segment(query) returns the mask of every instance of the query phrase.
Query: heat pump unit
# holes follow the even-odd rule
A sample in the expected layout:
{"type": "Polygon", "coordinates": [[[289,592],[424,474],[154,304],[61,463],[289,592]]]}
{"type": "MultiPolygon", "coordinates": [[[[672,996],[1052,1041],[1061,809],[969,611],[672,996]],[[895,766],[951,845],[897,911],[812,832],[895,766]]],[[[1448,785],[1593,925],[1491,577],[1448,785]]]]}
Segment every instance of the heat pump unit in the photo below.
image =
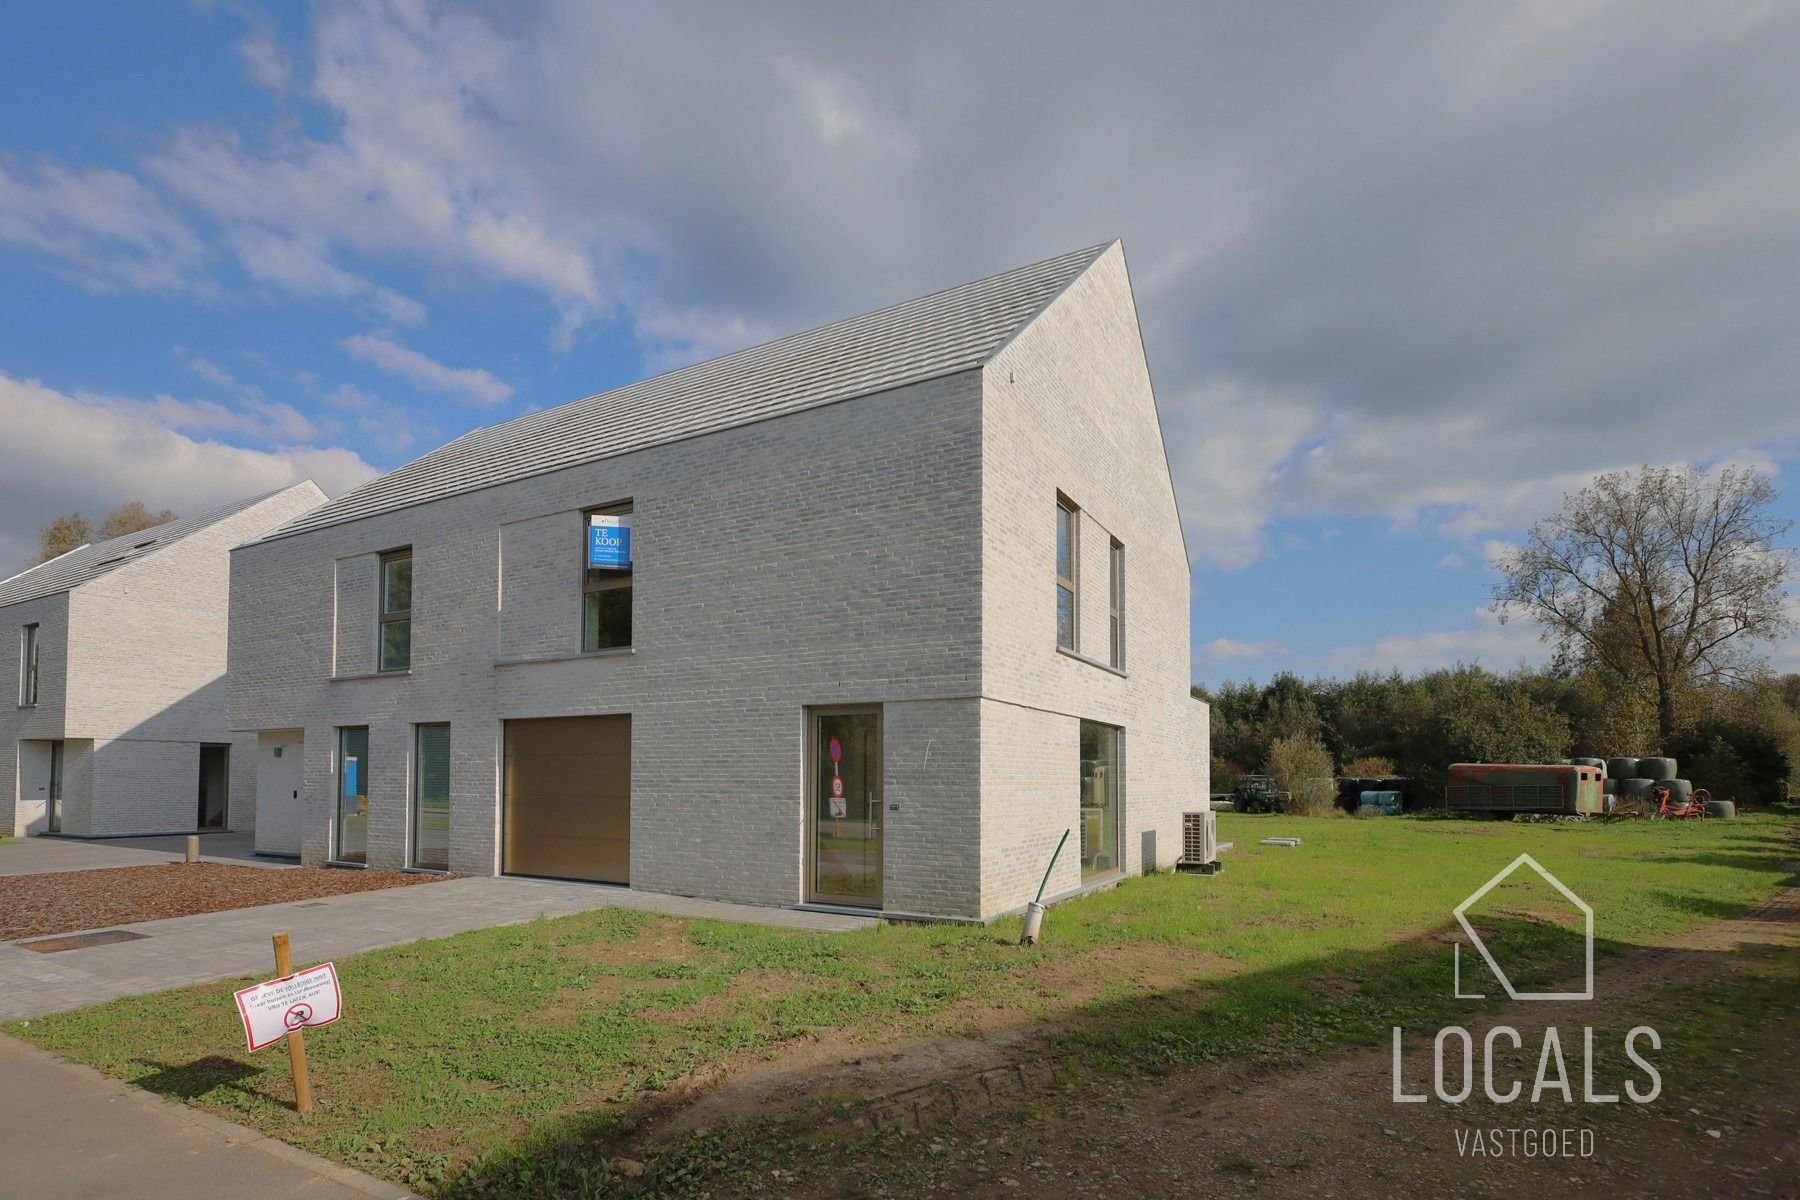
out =
{"type": "Polygon", "coordinates": [[[1183,852],[1176,865],[1179,871],[1213,875],[1223,868],[1217,856],[1216,816],[1211,810],[1183,813],[1183,852]]]}

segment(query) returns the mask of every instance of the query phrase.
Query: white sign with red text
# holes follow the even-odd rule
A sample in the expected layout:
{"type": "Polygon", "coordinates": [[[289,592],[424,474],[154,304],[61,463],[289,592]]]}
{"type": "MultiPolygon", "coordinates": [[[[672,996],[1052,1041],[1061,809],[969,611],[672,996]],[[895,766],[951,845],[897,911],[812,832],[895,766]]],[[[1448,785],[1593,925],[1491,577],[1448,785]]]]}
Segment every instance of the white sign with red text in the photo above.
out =
{"type": "Polygon", "coordinates": [[[237,991],[234,995],[246,1034],[249,1050],[253,1052],[274,1044],[294,1030],[333,1023],[341,1016],[341,990],[334,964],[328,962],[298,972],[293,975],[259,984],[237,991]]]}

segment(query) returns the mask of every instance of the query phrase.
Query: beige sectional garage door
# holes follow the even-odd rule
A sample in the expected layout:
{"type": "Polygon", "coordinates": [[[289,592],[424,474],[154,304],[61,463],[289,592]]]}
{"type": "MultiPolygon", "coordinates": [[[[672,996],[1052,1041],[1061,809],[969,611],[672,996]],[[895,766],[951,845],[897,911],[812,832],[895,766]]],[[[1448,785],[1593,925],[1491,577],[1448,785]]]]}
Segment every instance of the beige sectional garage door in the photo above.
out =
{"type": "Polygon", "coordinates": [[[629,882],[630,780],[630,716],[513,720],[505,722],[503,837],[502,870],[507,873],[625,884],[629,882]]]}

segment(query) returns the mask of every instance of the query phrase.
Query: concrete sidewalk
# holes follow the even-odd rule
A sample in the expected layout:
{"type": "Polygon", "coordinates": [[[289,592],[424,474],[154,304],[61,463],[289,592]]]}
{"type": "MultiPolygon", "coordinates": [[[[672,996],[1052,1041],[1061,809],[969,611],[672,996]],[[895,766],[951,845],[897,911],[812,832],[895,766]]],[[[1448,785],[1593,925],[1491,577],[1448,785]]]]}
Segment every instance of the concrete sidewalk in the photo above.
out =
{"type": "MultiPolygon", "coordinates": [[[[30,837],[12,845],[0,846],[0,876],[151,865],[184,860],[185,835],[164,835],[147,837],[89,840],[54,837],[30,837]]],[[[202,861],[282,869],[298,865],[296,861],[255,857],[253,853],[253,835],[245,833],[219,832],[199,835],[202,861]]]]}
{"type": "Polygon", "coordinates": [[[27,950],[20,942],[0,943],[0,1021],[85,1007],[116,998],[213,980],[273,974],[271,933],[289,931],[296,965],[346,957],[365,951],[474,930],[607,907],[628,907],[680,917],[701,917],[822,932],[842,932],[876,924],[875,918],[725,903],[601,886],[505,878],[461,878],[428,884],[107,927],[141,935],[138,939],[49,953],[27,950]]]}
{"type": "Polygon", "coordinates": [[[412,1193],[210,1115],[158,1097],[5,1036],[0,1036],[0,1129],[6,1130],[6,1149],[0,1157],[0,1191],[9,1196],[57,1198],[61,1200],[243,1200],[246,1196],[267,1200],[360,1200],[410,1197],[412,1193]]]}

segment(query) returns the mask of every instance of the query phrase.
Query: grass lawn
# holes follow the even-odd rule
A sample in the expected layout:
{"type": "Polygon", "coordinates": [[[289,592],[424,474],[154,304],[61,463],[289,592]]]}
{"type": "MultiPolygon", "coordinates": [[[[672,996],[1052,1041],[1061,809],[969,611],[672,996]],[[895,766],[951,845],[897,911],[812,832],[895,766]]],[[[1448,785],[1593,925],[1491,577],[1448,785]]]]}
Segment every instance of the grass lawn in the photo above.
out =
{"type": "MultiPolygon", "coordinates": [[[[1709,822],[1527,825],[1405,818],[1366,819],[1220,815],[1220,838],[1236,842],[1221,877],[1144,877],[1051,910],[1038,948],[1018,948],[1016,919],[988,928],[899,925],[831,936],[607,910],[407,946],[341,961],[346,1018],[307,1039],[319,1109],[306,1121],[293,1114],[285,1053],[246,1054],[227,984],[207,985],[9,1025],[10,1032],[119,1076],[433,1195],[604,1194],[604,1153],[643,1121],[664,1088],[692,1071],[783,1054],[797,1038],[867,1043],[902,1036],[1027,1029],[1047,1054],[1078,1056],[1096,1072],[1170,1068],[1213,1060],[1290,1060],[1341,1045],[1377,1043],[1396,1020],[1417,1024],[1449,1010],[1451,908],[1524,850],[1593,905],[1602,954],[1740,912],[1786,880],[1791,814],[1709,822]],[[1299,849],[1259,846],[1261,836],[1300,835],[1299,849]]],[[[1525,979],[1563,971],[1573,935],[1546,885],[1518,882],[1495,891],[1481,928],[1525,979]]],[[[661,1194],[686,1194],[688,1149],[655,1163],[644,1186],[661,1194]]]]}

